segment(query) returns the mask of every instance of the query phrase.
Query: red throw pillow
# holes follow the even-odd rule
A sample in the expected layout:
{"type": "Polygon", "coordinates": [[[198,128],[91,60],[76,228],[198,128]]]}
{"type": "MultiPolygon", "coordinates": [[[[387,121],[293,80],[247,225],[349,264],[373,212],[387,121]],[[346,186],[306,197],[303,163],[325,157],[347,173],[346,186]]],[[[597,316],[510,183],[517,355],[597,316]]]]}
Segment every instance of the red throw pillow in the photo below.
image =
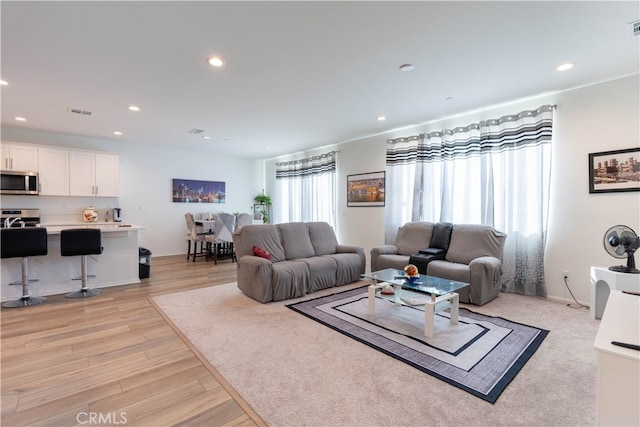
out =
{"type": "Polygon", "coordinates": [[[255,256],[258,256],[264,258],[268,260],[271,260],[271,254],[267,251],[259,247],[255,246],[253,246],[253,252],[255,256]]]}

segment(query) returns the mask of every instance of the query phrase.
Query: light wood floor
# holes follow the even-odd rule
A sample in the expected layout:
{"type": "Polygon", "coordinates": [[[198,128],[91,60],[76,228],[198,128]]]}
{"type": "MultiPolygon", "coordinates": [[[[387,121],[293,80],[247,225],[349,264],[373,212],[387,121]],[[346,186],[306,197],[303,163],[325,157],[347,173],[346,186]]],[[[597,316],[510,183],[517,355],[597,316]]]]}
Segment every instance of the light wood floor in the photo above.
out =
{"type": "Polygon", "coordinates": [[[227,260],[217,264],[199,258],[195,263],[185,260],[186,256],[152,258],[150,279],[143,279],[141,284],[104,288],[102,295],[82,300],[65,299],[62,295],[48,297],[46,303],[36,306],[1,310],[1,426],[42,426],[105,425],[148,426],[253,426],[265,424],[218,374],[167,321],[151,302],[150,296],[228,283],[236,280],[236,265],[227,260]]]}

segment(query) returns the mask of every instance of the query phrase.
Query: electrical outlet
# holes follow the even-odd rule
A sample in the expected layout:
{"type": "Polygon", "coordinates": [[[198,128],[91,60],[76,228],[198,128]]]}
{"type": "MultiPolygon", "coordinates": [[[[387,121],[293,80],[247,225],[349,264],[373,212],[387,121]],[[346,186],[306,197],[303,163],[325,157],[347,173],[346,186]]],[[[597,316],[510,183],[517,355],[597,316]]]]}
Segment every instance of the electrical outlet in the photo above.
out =
{"type": "Polygon", "coordinates": [[[569,271],[565,270],[563,272],[563,279],[567,280],[569,276],[569,271]]]}

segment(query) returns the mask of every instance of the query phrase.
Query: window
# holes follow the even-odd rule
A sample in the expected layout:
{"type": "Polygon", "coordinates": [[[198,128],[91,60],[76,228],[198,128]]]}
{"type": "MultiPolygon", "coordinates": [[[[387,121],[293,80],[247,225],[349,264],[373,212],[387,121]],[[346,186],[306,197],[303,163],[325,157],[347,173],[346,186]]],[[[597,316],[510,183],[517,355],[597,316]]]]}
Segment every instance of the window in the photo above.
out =
{"type": "Polygon", "coordinates": [[[485,224],[507,233],[503,261],[503,286],[504,290],[530,295],[546,296],[543,261],[546,236],[550,176],[553,106],[543,106],[537,109],[461,127],[388,141],[386,165],[389,203],[385,207],[385,236],[390,243],[399,226],[409,221],[420,221],[485,224]]]}
{"type": "Polygon", "coordinates": [[[304,222],[319,221],[325,221],[335,228],[335,211],[336,189],[335,181],[336,169],[336,152],[331,152],[324,154],[304,159],[280,163],[276,163],[276,196],[278,203],[273,205],[273,213],[275,222],[289,222],[300,221],[304,222]]]}

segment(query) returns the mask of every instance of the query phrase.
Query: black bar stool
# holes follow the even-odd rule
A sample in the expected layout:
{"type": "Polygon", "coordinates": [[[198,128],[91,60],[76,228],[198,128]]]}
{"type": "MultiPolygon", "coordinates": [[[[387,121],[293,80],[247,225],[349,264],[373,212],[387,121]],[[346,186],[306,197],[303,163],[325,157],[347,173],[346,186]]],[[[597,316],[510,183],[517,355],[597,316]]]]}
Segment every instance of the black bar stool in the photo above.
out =
{"type": "Polygon", "coordinates": [[[32,256],[47,255],[48,250],[47,247],[48,244],[46,228],[35,228],[7,228],[1,230],[1,258],[11,258],[22,257],[22,296],[20,299],[8,302],[2,304],[2,307],[10,308],[30,306],[42,303],[47,299],[44,297],[34,297],[29,295],[28,284],[31,281],[37,281],[37,279],[28,280],[28,257],[32,256]]]}
{"type": "Polygon", "coordinates": [[[67,294],[65,298],[82,298],[94,296],[100,294],[101,290],[91,289],[87,288],[87,279],[96,276],[87,274],[87,256],[101,254],[103,250],[101,236],[101,230],[92,228],[82,228],[80,229],[67,229],[61,231],[61,256],[81,256],[81,276],[78,280],[82,280],[82,286],[80,290],[67,294]]]}

